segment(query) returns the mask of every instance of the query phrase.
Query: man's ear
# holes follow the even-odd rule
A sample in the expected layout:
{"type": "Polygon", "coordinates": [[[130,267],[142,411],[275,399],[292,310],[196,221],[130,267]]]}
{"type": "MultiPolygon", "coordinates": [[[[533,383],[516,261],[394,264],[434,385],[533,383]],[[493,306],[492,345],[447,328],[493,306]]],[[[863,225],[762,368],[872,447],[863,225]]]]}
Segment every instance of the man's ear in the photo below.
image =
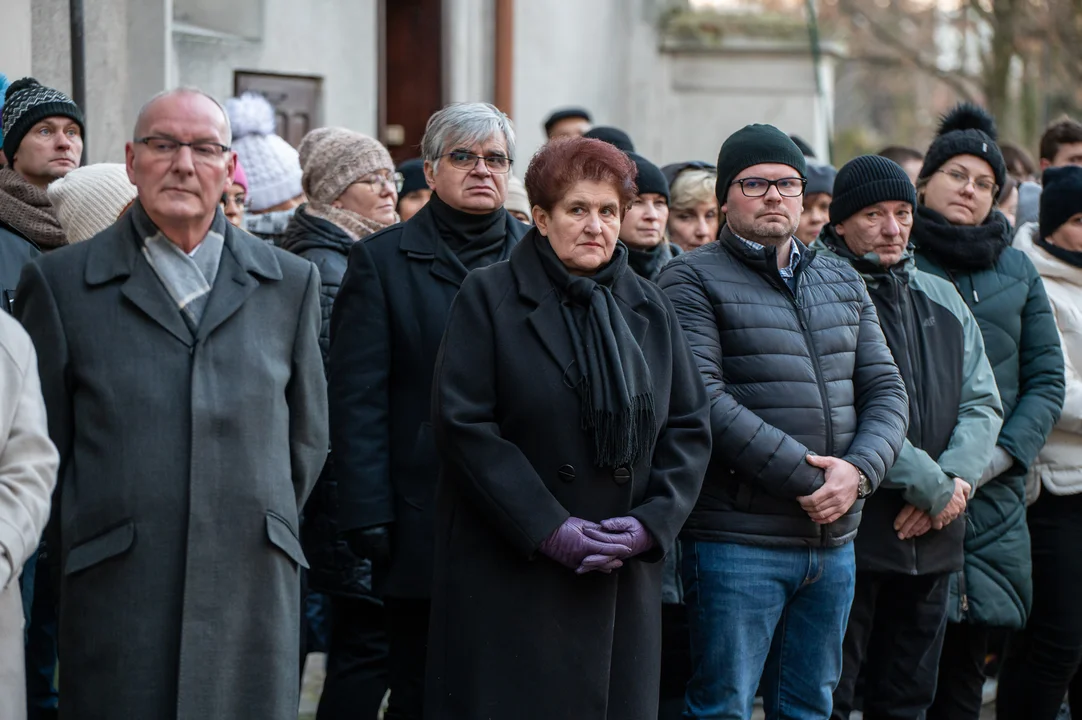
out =
{"type": "Polygon", "coordinates": [[[836,233],[841,237],[845,237],[845,231],[844,222],[832,225],[836,233]]]}

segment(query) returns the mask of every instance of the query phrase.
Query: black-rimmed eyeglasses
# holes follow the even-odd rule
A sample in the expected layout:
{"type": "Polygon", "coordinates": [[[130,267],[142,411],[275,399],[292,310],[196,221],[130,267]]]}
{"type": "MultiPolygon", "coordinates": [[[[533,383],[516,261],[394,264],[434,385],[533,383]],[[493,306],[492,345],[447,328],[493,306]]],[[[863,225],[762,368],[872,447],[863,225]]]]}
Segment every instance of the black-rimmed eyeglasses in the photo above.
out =
{"type": "Polygon", "coordinates": [[[802,195],[807,182],[806,179],[798,177],[784,178],[773,180],[752,177],[733,181],[732,185],[740,185],[744,195],[751,198],[764,197],[769,191],[770,187],[776,187],[780,195],[784,197],[798,197],[802,195]]]}

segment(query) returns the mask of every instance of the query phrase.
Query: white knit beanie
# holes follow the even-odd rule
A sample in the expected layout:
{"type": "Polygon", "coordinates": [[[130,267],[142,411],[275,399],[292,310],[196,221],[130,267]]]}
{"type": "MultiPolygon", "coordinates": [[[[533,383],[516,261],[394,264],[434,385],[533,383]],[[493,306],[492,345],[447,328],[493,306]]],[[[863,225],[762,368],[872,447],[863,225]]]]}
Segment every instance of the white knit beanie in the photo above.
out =
{"type": "Polygon", "coordinates": [[[274,109],[264,97],[248,91],[239,97],[227,100],[226,107],[233,134],[233,149],[237,152],[249,183],[248,200],[251,211],[258,213],[301,195],[301,170],[297,151],[275,133],[276,125],[274,109]]]}
{"type": "Polygon", "coordinates": [[[77,168],[48,186],[47,193],[61,225],[70,243],[77,243],[91,238],[115,223],[121,213],[137,196],[137,189],[129,180],[125,165],[116,163],[102,163],[77,168]]]}

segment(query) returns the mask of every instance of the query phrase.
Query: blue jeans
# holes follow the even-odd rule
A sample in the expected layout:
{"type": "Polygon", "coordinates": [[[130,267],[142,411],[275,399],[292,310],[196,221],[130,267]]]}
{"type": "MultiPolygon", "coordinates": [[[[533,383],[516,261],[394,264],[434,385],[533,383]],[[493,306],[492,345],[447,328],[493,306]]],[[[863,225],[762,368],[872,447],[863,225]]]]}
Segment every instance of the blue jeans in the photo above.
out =
{"type": "Polygon", "coordinates": [[[832,712],[832,695],[842,673],[842,643],[855,588],[855,564],[853,544],[828,549],[755,546],[683,539],[683,577],[690,630],[693,673],[686,692],[684,719],[743,720],[751,716],[756,689],[761,686],[767,720],[826,720],[832,712]]]}

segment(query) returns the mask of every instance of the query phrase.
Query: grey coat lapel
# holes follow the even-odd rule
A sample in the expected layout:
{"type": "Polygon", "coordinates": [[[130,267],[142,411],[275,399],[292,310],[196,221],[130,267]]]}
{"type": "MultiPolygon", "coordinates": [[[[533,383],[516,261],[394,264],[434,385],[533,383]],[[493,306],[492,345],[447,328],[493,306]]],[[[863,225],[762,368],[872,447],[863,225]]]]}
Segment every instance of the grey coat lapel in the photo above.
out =
{"type": "Polygon", "coordinates": [[[191,346],[193,338],[178,309],[156,275],[139,250],[140,239],[134,225],[133,212],[128,212],[113,226],[93,242],[89,249],[84,279],[89,286],[100,286],[121,278],[126,278],[120,289],[122,294],[143,313],[187,346],[191,346]]]}
{"type": "Polygon", "coordinates": [[[201,342],[230,317],[238,311],[248,297],[260,284],[260,278],[274,282],[282,278],[281,269],[273,250],[263,242],[241,233],[230,224],[227,229],[217,276],[209,297],[207,306],[197,332],[196,339],[201,342]]]}

